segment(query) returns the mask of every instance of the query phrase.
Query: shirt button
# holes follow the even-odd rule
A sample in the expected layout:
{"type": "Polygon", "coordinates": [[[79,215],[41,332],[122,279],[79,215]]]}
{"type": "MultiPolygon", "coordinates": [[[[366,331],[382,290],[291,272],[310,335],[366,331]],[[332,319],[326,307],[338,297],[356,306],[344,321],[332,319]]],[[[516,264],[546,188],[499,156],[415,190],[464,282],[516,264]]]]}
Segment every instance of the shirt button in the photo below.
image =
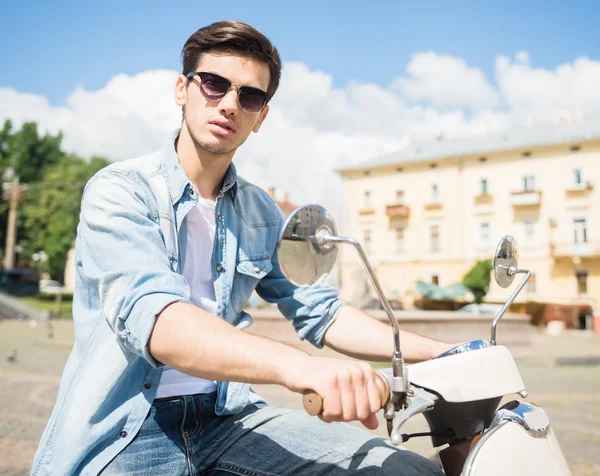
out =
{"type": "Polygon", "coordinates": [[[190,195],[193,196],[195,195],[194,189],[192,188],[190,188],[190,195]]]}
{"type": "Polygon", "coordinates": [[[120,437],[123,438],[127,437],[127,432],[123,430],[123,431],[120,432],[120,437]]]}
{"type": "Polygon", "coordinates": [[[254,267],[253,271],[256,273],[259,273],[260,271],[261,270],[257,267],[254,267]]]}
{"type": "Polygon", "coordinates": [[[145,389],[149,389],[151,388],[151,384],[149,383],[145,383],[144,386],[145,389]]]}
{"type": "Polygon", "coordinates": [[[223,220],[223,216],[221,215],[219,215],[218,218],[219,221],[222,221],[223,220]]]}
{"type": "Polygon", "coordinates": [[[221,272],[223,268],[222,267],[221,265],[218,265],[216,268],[217,271],[220,272],[221,272]]]}

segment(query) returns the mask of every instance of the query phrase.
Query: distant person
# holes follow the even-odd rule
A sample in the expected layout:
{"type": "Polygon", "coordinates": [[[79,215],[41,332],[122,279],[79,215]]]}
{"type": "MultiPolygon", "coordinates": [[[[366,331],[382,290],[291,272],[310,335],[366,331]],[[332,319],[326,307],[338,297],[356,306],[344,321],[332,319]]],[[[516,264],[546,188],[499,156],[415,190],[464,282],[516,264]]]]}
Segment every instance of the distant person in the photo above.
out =
{"type": "MultiPolygon", "coordinates": [[[[76,341],[62,376],[57,401],[33,461],[33,475],[126,475],[233,474],[274,475],[356,474],[423,475],[441,474],[432,462],[414,453],[393,447],[371,433],[349,425],[323,422],[361,420],[367,428],[375,428],[379,400],[373,369],[364,362],[310,356],[302,351],[241,331],[253,322],[243,308],[255,289],[264,300],[277,304],[282,314],[292,322],[300,338],[366,359],[388,361],[394,350],[390,327],[341,302],[333,288],[318,286],[298,289],[283,277],[274,251],[283,221],[281,211],[265,191],[239,177],[231,160],[252,131],[258,133],[269,112],[269,103],[279,85],[281,64],[278,52],[265,36],[247,24],[227,20],[199,29],[186,42],[182,51],[183,69],[174,86],[175,102],[183,111],[182,127],[171,134],[159,151],[144,157],[115,163],[96,174],[85,187],[76,244],[76,282],[73,311],[76,341]],[[323,398],[324,410],[321,419],[296,411],[270,406],[248,387],[252,383],[278,384],[299,393],[311,388],[323,398]]],[[[402,336],[404,356],[411,361],[422,361],[450,347],[445,344],[406,333],[402,336]]]]}

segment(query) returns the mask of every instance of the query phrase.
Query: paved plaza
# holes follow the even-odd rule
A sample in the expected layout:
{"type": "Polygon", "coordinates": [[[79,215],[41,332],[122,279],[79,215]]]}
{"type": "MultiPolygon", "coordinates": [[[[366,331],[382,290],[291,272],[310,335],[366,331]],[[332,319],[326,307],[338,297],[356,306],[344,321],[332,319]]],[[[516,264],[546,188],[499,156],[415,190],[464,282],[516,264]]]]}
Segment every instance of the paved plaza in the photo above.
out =
{"type": "MultiPolygon", "coordinates": [[[[516,359],[529,392],[528,400],[543,406],[549,414],[554,428],[574,475],[600,475],[600,337],[588,333],[570,332],[554,337],[536,333],[532,345],[510,347],[516,359]]],[[[0,321],[0,475],[29,475],[31,462],[40,437],[53,406],[61,373],[73,341],[72,323],[68,321],[38,324],[34,327],[27,322],[13,321],[0,321]],[[16,349],[16,360],[10,363],[6,357],[16,349]]],[[[301,397],[277,386],[256,386],[255,389],[272,403],[293,408],[301,408],[301,397]]],[[[428,456],[431,451],[427,438],[408,441],[406,446],[428,456]]],[[[406,429],[411,432],[425,429],[424,420],[416,417],[406,429]]],[[[385,436],[384,425],[380,425],[378,434],[385,436]]]]}

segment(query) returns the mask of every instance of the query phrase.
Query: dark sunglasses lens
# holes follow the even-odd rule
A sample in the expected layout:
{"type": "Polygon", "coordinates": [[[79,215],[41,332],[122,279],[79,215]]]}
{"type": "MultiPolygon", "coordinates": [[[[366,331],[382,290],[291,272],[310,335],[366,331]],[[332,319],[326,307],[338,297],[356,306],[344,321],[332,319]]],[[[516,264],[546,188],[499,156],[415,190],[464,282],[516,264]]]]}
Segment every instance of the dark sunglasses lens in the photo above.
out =
{"type": "Polygon", "coordinates": [[[225,95],[229,89],[231,83],[226,79],[214,74],[206,73],[201,75],[201,85],[204,92],[209,98],[213,98],[217,99],[225,95]]]}
{"type": "Polygon", "coordinates": [[[262,110],[265,105],[267,101],[267,97],[265,92],[255,88],[245,87],[241,87],[239,94],[239,101],[241,108],[248,112],[256,113],[262,110]]]}

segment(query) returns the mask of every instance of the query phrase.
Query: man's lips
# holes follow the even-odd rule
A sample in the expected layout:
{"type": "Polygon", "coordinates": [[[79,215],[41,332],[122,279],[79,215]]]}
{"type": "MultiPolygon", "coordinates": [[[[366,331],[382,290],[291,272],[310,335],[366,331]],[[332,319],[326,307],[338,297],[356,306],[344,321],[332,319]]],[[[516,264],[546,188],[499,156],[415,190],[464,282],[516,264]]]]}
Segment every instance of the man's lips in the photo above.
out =
{"type": "Polygon", "coordinates": [[[214,120],[209,122],[210,125],[214,126],[213,130],[224,133],[228,135],[232,134],[236,131],[235,125],[228,121],[222,120],[214,120]]]}

